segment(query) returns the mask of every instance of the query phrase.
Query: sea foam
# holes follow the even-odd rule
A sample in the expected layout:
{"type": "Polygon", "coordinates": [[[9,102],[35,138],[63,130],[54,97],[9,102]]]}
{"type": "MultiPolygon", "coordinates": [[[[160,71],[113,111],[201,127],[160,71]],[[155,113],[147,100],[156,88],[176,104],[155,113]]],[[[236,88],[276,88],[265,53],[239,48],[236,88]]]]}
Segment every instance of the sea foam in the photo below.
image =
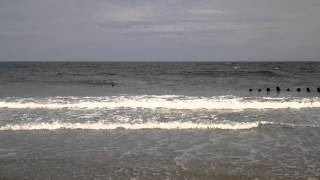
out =
{"type": "Polygon", "coordinates": [[[57,122],[53,122],[49,123],[41,122],[37,123],[35,122],[31,123],[17,124],[8,124],[0,126],[0,130],[47,130],[68,129],[72,129],[95,130],[110,130],[122,128],[127,129],[216,129],[235,130],[256,128],[260,125],[267,124],[273,124],[270,122],[266,122],[263,121],[259,122],[243,122],[221,123],[205,123],[183,122],[164,122],[166,123],[158,122],[152,122],[129,124],[131,123],[115,123],[93,122],[75,123],[57,122]]]}
{"type": "Polygon", "coordinates": [[[162,95],[164,96],[117,96],[95,97],[64,97],[38,98],[8,98],[0,100],[0,108],[15,108],[20,109],[29,108],[34,109],[38,108],[55,109],[63,108],[78,109],[84,108],[88,109],[103,108],[113,109],[118,108],[143,108],[154,109],[158,108],[179,109],[227,109],[234,110],[257,109],[277,109],[290,108],[294,109],[307,108],[316,108],[320,107],[320,99],[315,97],[313,98],[271,98],[263,97],[247,99],[249,98],[233,96],[224,96],[202,97],[178,96],[162,95]]]}

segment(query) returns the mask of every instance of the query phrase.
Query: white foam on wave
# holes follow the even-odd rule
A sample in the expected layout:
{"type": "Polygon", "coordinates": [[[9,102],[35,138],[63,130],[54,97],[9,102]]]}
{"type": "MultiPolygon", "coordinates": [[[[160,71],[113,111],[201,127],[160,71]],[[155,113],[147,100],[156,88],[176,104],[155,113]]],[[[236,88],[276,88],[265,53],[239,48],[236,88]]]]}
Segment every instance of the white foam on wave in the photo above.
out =
{"type": "Polygon", "coordinates": [[[258,127],[262,124],[272,124],[269,122],[245,122],[223,123],[214,123],[208,124],[204,123],[182,122],[152,122],[131,124],[127,123],[114,123],[94,122],[76,123],[54,122],[49,123],[42,122],[38,123],[13,124],[11,124],[0,126],[0,130],[47,130],[68,129],[72,129],[95,130],[111,130],[120,128],[129,129],[221,129],[232,130],[249,129],[258,127]]]}
{"type": "Polygon", "coordinates": [[[62,97],[38,99],[12,99],[0,100],[0,108],[29,108],[34,109],[38,108],[55,109],[64,108],[79,109],[84,108],[88,109],[103,108],[107,108],[112,109],[125,107],[128,108],[146,108],[153,109],[157,108],[180,109],[228,109],[233,110],[256,109],[276,109],[291,108],[295,109],[320,107],[320,98],[261,98],[249,99],[240,97],[232,96],[197,97],[183,96],[174,96],[165,95],[161,96],[120,96],[98,97],[62,97]]]}

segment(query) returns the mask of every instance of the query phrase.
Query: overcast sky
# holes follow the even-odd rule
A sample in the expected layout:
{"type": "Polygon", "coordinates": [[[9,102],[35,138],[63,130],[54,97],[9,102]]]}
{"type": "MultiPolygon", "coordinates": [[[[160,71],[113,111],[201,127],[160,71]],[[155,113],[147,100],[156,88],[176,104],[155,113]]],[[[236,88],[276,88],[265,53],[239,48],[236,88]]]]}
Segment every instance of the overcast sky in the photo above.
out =
{"type": "Polygon", "coordinates": [[[71,60],[142,61],[179,60],[206,61],[269,60],[312,60],[316,61],[320,60],[320,0],[0,0],[0,60],[4,61],[17,60],[71,60]]]}

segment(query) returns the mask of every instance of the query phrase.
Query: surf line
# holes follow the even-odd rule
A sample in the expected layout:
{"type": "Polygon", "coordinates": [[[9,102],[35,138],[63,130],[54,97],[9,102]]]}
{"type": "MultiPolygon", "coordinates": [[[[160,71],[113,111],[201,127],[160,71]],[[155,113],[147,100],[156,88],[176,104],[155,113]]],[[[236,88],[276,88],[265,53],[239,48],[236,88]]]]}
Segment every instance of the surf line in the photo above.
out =
{"type": "Polygon", "coordinates": [[[8,124],[0,126],[0,130],[4,131],[7,130],[47,130],[68,129],[93,130],[117,130],[126,129],[130,130],[151,129],[209,129],[213,129],[236,130],[240,130],[245,129],[258,128],[264,125],[273,124],[272,122],[261,121],[251,122],[241,122],[219,123],[206,123],[184,122],[179,122],[151,122],[131,124],[129,123],[114,123],[96,122],[92,123],[92,122],[77,123],[55,122],[48,123],[44,122],[33,123],[15,124],[8,124]]]}
{"type": "Polygon", "coordinates": [[[266,109],[279,109],[290,108],[295,109],[320,107],[320,98],[307,98],[297,99],[275,98],[263,98],[260,100],[247,100],[243,98],[235,97],[230,98],[226,97],[204,98],[182,99],[174,99],[174,100],[163,98],[145,98],[141,99],[132,97],[122,97],[120,98],[115,98],[110,100],[92,99],[74,101],[68,100],[57,102],[50,100],[45,101],[41,100],[27,101],[26,102],[20,101],[0,101],[0,108],[19,109],[61,109],[65,108],[70,109],[99,109],[103,108],[112,109],[127,108],[138,109],[142,108],[143,109],[177,109],[186,110],[197,109],[220,110],[227,110],[266,109]]]}

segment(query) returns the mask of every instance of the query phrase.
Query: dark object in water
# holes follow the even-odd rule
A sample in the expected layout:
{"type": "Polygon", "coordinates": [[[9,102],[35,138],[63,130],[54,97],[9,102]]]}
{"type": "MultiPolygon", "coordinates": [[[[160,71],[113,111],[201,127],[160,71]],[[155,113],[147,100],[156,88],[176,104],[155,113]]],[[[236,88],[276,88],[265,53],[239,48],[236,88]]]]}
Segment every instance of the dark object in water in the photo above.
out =
{"type": "Polygon", "coordinates": [[[318,86],[317,91],[320,92],[320,87],[319,88],[318,86]]]}
{"type": "Polygon", "coordinates": [[[116,85],[113,83],[111,83],[112,88],[114,86],[116,85]]]}
{"type": "Polygon", "coordinates": [[[276,89],[277,92],[280,92],[281,91],[280,87],[277,86],[276,89]]]}
{"type": "Polygon", "coordinates": [[[287,88],[286,91],[290,91],[290,88],[287,88]]]}
{"type": "Polygon", "coordinates": [[[254,90],[250,89],[248,90],[251,92],[254,90]]]}
{"type": "Polygon", "coordinates": [[[297,88],[297,92],[300,92],[302,90],[299,88],[297,88]]]}
{"type": "Polygon", "coordinates": [[[258,92],[261,92],[261,89],[258,89],[258,92]]]}
{"type": "Polygon", "coordinates": [[[267,88],[266,91],[269,92],[272,90],[269,88],[267,88]]]}
{"type": "Polygon", "coordinates": [[[306,91],[309,92],[311,91],[310,88],[306,88],[306,91]]]}

